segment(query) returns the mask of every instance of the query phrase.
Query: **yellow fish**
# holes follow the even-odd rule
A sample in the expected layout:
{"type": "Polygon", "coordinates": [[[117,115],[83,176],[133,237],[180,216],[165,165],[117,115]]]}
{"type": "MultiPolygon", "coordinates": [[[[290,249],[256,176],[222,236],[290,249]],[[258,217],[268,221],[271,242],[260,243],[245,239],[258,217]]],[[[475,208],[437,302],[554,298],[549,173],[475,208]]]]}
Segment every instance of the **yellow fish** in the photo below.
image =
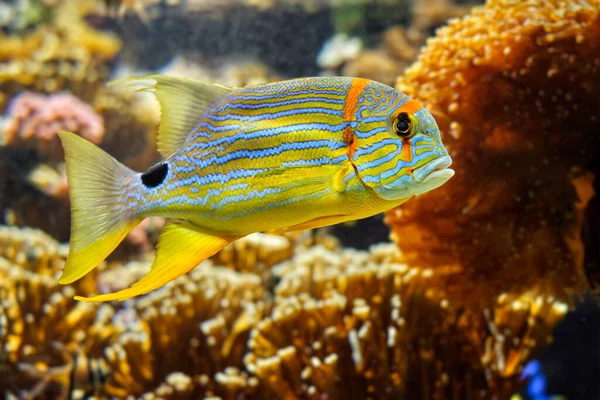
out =
{"type": "Polygon", "coordinates": [[[451,159],[441,140],[439,130],[433,117],[421,104],[389,86],[365,79],[345,77],[326,77],[306,78],[242,88],[230,88],[181,78],[153,75],[126,79],[135,89],[154,93],[161,106],[161,121],[158,137],[158,149],[166,159],[142,173],[132,171],[91,143],[72,133],[64,132],[60,135],[65,150],[72,211],[71,245],[60,283],[68,284],[82,277],[106,258],[134,227],[146,217],[159,216],[169,219],[160,235],[152,270],[132,287],[115,293],[77,299],[88,301],[122,300],[154,290],[187,272],[234,240],[254,232],[282,232],[320,227],[372,216],[397,206],[411,197],[439,187],[452,177],[451,159]]]}

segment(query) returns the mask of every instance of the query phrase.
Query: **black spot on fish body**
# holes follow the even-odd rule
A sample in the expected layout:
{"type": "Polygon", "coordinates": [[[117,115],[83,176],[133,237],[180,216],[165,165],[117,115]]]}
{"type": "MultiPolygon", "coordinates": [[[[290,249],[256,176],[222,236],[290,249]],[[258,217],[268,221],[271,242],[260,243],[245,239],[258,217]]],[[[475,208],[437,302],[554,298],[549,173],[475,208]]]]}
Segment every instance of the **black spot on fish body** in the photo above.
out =
{"type": "Polygon", "coordinates": [[[149,170],[142,174],[141,178],[143,185],[149,188],[154,188],[162,184],[167,176],[168,170],[168,163],[161,163],[150,168],[149,170]]]}

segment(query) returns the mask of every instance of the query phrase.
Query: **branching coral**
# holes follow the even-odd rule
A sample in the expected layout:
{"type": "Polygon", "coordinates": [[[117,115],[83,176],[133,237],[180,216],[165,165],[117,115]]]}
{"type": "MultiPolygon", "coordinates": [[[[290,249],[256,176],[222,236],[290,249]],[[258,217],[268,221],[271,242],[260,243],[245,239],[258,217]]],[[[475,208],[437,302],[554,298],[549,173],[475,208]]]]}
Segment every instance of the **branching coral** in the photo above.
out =
{"type": "Polygon", "coordinates": [[[106,305],[79,303],[72,299],[75,292],[89,294],[110,285],[127,285],[127,274],[146,273],[150,264],[141,263],[110,267],[75,287],[57,285],[57,274],[64,261],[65,249],[43,233],[29,229],[1,228],[0,234],[0,369],[6,377],[0,384],[0,390],[19,396],[66,397],[71,387],[74,398],[86,393],[96,393],[103,396],[154,395],[163,398],[180,398],[184,393],[232,398],[241,393],[250,393],[257,381],[240,369],[249,331],[270,309],[262,283],[256,275],[239,273],[223,267],[213,267],[209,262],[165,288],[119,308],[106,305]],[[109,279],[108,275],[115,275],[119,279],[109,279]]]}
{"type": "Polygon", "coordinates": [[[62,268],[67,252],[67,247],[59,244],[53,239],[41,231],[29,228],[20,229],[15,227],[0,226],[0,256],[7,261],[17,265],[22,268],[41,275],[53,276],[62,268]]]}
{"type": "MultiPolygon", "coordinates": [[[[49,396],[73,387],[73,398],[81,398],[86,393],[103,397],[133,395],[148,398],[172,398],[218,396],[224,399],[253,398],[316,398],[325,395],[335,398],[391,398],[399,396],[422,396],[446,399],[459,392],[465,396],[508,393],[517,385],[519,371],[528,356],[547,340],[550,327],[565,313],[566,305],[549,297],[538,287],[520,295],[501,294],[486,309],[466,308],[447,297],[443,272],[417,268],[400,263],[400,252],[391,244],[372,248],[369,252],[330,250],[318,245],[300,253],[275,267],[274,274],[280,278],[271,301],[259,276],[205,263],[162,289],[118,306],[74,303],[72,287],[58,287],[53,267],[40,276],[14,263],[28,253],[37,254],[40,266],[54,253],[60,266],[64,251],[46,235],[15,231],[10,237],[23,239],[0,241],[2,253],[14,261],[0,257],[0,341],[3,351],[0,366],[8,371],[7,390],[25,389],[49,396]]],[[[109,266],[76,290],[82,293],[120,289],[150,268],[148,263],[140,262],[123,266],[109,266]]]]}
{"type": "Polygon", "coordinates": [[[77,348],[78,338],[83,335],[94,319],[96,306],[82,303],[75,304],[73,297],[76,289],[58,285],[55,277],[25,270],[0,257],[0,366],[3,378],[0,382],[0,391],[22,397],[33,396],[65,397],[68,391],[73,360],[69,347],[77,348]]]}
{"type": "Polygon", "coordinates": [[[116,36],[96,30],[87,25],[82,17],[95,8],[95,2],[91,0],[68,0],[59,2],[50,21],[40,25],[30,33],[24,36],[12,36],[0,35],[0,108],[4,107],[5,103],[14,94],[26,89],[48,93],[67,89],[76,95],[88,101],[92,99],[97,88],[108,75],[107,62],[115,56],[121,47],[120,41],[116,36]]]}
{"type": "Polygon", "coordinates": [[[431,39],[418,60],[397,83],[399,89],[423,101],[435,114],[454,162],[456,176],[440,189],[411,201],[386,215],[393,229],[393,237],[408,259],[430,266],[451,266],[460,270],[448,283],[469,298],[487,301],[507,290],[515,293],[540,281],[553,281],[549,285],[559,298],[566,291],[584,288],[580,234],[583,209],[593,193],[592,184],[593,176],[584,174],[587,168],[598,174],[592,163],[598,155],[597,119],[600,112],[600,2],[594,1],[490,0],[485,7],[476,7],[468,17],[450,22],[431,39]]]}
{"type": "Polygon", "coordinates": [[[255,233],[234,242],[230,244],[216,254],[212,259],[220,265],[225,265],[238,271],[245,272],[252,272],[260,276],[264,280],[269,279],[271,275],[270,270],[276,264],[290,258],[293,254],[295,242],[291,237],[255,233]]]}
{"type": "Polygon", "coordinates": [[[268,310],[264,288],[256,275],[239,273],[222,267],[218,268],[207,262],[187,275],[170,284],[163,290],[157,291],[135,301],[130,308],[119,311],[119,317],[126,328],[117,341],[109,345],[104,352],[111,375],[103,390],[108,395],[121,397],[128,394],[141,395],[147,392],[153,392],[158,395],[176,382],[185,383],[183,392],[206,395],[226,394],[231,391],[241,393],[248,389],[250,384],[241,372],[234,369],[240,367],[249,331],[268,310]],[[181,371],[182,375],[167,377],[174,371],[181,371]]]}
{"type": "Polygon", "coordinates": [[[352,251],[330,252],[318,247],[276,267],[281,280],[276,289],[276,305],[270,317],[262,320],[252,332],[249,343],[250,351],[244,359],[248,370],[258,378],[260,394],[282,398],[387,398],[410,397],[446,399],[453,398],[501,398],[509,394],[518,384],[519,370],[527,360],[531,352],[547,340],[551,328],[566,310],[566,305],[551,298],[537,297],[536,288],[521,297],[501,296],[487,310],[470,309],[448,300],[444,288],[444,277],[426,269],[412,268],[398,262],[399,254],[390,245],[371,249],[370,253],[352,251]]]}

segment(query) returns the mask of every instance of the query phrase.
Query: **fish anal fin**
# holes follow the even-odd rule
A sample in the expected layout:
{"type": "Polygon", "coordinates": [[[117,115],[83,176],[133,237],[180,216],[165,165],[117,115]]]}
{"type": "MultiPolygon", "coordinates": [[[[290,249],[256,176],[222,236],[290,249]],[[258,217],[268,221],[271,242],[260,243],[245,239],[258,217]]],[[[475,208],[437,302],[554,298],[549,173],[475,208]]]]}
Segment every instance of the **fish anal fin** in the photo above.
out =
{"type": "Polygon", "coordinates": [[[159,75],[152,75],[127,78],[113,82],[109,85],[125,84],[137,91],[153,92],[160,105],[161,118],[158,136],[158,150],[164,157],[168,157],[180,148],[189,134],[196,126],[205,109],[218,98],[236,89],[218,85],[205,83],[187,78],[159,75]]]}
{"type": "Polygon", "coordinates": [[[87,298],[77,296],[76,299],[87,302],[121,300],[144,294],[161,287],[188,272],[213,255],[238,237],[228,237],[218,236],[206,233],[190,223],[169,222],[164,228],[160,235],[154,262],[149,273],[129,288],[110,294],[104,294],[87,298]]]}

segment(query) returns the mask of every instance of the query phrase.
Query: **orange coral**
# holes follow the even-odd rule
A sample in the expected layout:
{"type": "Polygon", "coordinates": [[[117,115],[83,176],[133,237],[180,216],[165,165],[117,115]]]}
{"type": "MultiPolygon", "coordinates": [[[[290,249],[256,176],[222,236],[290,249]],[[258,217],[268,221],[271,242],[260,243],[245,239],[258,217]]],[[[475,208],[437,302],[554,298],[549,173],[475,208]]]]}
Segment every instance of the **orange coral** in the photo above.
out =
{"type": "Polygon", "coordinates": [[[423,101],[435,114],[454,162],[456,176],[440,189],[415,199],[400,208],[387,213],[387,222],[393,227],[393,237],[408,259],[427,265],[447,266],[459,269],[448,285],[473,299],[490,299],[504,291],[530,287],[539,280],[555,281],[552,287],[579,290],[585,287],[580,241],[581,215],[593,191],[590,178],[579,179],[586,169],[592,169],[598,146],[597,126],[600,109],[600,1],[528,0],[524,1],[492,0],[485,6],[475,8],[468,17],[452,21],[431,39],[417,61],[398,82],[399,89],[423,101]]]}

